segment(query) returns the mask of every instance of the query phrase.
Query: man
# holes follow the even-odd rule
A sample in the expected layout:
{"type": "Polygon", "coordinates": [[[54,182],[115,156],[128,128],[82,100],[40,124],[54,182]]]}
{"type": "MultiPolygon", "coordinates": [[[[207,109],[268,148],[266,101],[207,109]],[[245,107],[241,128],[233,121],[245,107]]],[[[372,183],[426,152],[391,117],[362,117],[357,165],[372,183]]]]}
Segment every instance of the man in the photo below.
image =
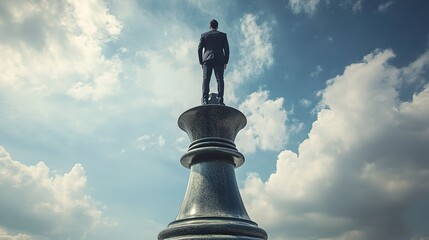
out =
{"type": "Polygon", "coordinates": [[[209,85],[212,72],[214,71],[217,82],[218,90],[218,104],[224,105],[223,99],[224,91],[224,80],[223,76],[229,60],[229,47],[227,37],[225,33],[217,31],[218,27],[218,22],[214,19],[210,21],[210,31],[202,34],[200,40],[198,48],[198,52],[199,62],[202,67],[203,71],[202,98],[202,104],[207,104],[209,95],[209,85]]]}

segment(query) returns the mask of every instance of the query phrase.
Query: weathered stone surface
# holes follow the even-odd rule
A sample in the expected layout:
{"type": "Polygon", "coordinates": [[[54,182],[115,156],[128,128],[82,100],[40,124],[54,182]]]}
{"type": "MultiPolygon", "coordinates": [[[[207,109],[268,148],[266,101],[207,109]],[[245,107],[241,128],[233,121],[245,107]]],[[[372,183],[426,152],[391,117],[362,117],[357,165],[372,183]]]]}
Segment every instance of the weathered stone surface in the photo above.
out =
{"type": "Polygon", "coordinates": [[[181,158],[181,164],[189,169],[193,160],[198,159],[207,158],[207,156],[225,159],[231,159],[236,167],[238,167],[244,163],[244,157],[241,153],[237,151],[234,141],[237,134],[246,125],[247,121],[243,113],[231,107],[220,105],[201,105],[188,110],[179,117],[178,124],[181,129],[187,133],[192,143],[189,148],[187,153],[181,158]]]}
{"type": "Polygon", "coordinates": [[[246,124],[246,118],[241,112],[233,108],[221,105],[213,105],[209,104],[196,107],[185,112],[179,117],[178,126],[187,133],[192,143],[181,159],[181,164],[191,170],[187,190],[180,210],[175,221],[171,222],[168,227],[159,234],[158,239],[163,240],[214,239],[225,240],[225,239],[258,240],[267,239],[267,233],[249,218],[241,198],[238,188],[235,175],[235,169],[244,163],[244,157],[236,148],[234,141],[237,134],[246,124]]]}

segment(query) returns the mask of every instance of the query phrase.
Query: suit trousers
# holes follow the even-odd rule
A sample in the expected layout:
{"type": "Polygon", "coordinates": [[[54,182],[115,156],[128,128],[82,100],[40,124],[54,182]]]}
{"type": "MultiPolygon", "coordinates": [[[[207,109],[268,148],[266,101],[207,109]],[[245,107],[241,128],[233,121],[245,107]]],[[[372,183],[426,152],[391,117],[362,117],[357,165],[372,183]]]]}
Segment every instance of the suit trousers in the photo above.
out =
{"type": "Polygon", "coordinates": [[[203,75],[202,94],[202,98],[206,100],[208,99],[209,95],[209,86],[212,73],[214,69],[214,71],[217,82],[218,92],[218,98],[223,100],[224,90],[224,65],[220,65],[216,64],[216,65],[209,63],[204,63],[203,66],[203,75]]]}

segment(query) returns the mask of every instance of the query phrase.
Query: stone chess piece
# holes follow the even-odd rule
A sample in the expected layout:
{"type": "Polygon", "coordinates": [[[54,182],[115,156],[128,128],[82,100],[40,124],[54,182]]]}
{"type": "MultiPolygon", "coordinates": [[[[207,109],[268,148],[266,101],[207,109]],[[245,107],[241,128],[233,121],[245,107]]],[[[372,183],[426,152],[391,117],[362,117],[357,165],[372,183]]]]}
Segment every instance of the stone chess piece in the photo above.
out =
{"type": "Polygon", "coordinates": [[[191,143],[187,151],[180,160],[183,166],[190,169],[189,182],[181,208],[175,220],[169,224],[167,228],[159,233],[158,240],[188,240],[192,239],[209,240],[264,240],[268,238],[267,233],[251,220],[244,206],[235,177],[235,168],[240,167],[244,162],[244,156],[238,151],[234,142],[236,136],[241,129],[245,127],[247,120],[243,113],[231,107],[210,103],[206,105],[197,106],[186,111],[179,117],[178,122],[179,127],[188,134],[191,143]]]}

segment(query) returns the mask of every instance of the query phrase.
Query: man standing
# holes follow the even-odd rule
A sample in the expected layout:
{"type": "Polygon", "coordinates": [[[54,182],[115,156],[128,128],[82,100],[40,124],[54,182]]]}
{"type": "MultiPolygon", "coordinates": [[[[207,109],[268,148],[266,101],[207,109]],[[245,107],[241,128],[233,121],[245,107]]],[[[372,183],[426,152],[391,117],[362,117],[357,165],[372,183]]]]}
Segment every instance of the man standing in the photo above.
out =
{"type": "Polygon", "coordinates": [[[217,82],[218,90],[218,103],[224,105],[223,101],[224,87],[224,80],[223,76],[229,60],[229,47],[227,37],[225,33],[217,31],[218,27],[218,22],[214,19],[210,21],[210,31],[201,34],[201,36],[198,48],[198,52],[199,62],[202,67],[203,71],[202,98],[202,104],[207,104],[209,95],[209,85],[212,72],[214,71],[217,82]],[[204,53],[202,52],[204,47],[204,53]]]}

